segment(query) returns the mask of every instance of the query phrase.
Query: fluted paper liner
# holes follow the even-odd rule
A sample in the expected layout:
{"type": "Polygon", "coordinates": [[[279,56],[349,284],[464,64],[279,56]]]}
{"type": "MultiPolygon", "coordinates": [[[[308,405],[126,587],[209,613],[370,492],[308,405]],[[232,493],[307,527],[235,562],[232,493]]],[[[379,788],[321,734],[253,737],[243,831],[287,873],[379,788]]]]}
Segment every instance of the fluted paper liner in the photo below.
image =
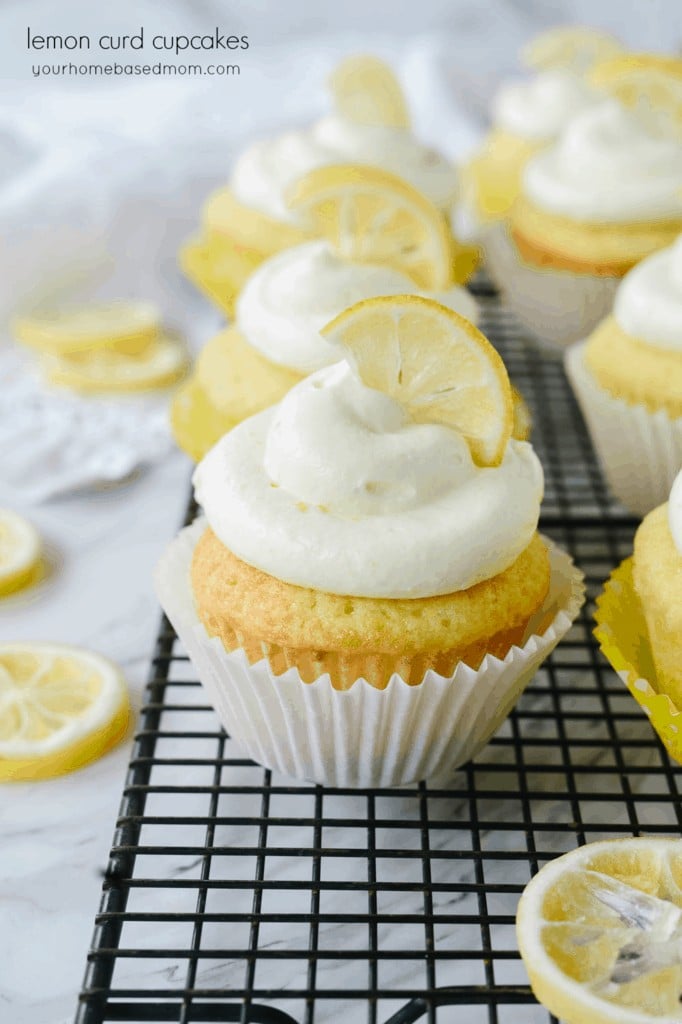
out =
{"type": "Polygon", "coordinates": [[[579,273],[568,270],[534,266],[523,261],[512,239],[507,222],[499,222],[482,229],[481,240],[490,274],[505,298],[505,302],[520,322],[548,352],[558,355],[568,345],[586,336],[611,310],[620,278],[579,273]]]}
{"type": "Polygon", "coordinates": [[[641,404],[632,404],[611,395],[599,385],[587,368],[584,357],[585,341],[570,348],[565,357],[566,371],[588,426],[593,443],[612,492],[632,513],[642,516],[667,500],[674,480],[682,465],[682,418],[672,419],[663,408],[653,413],[641,404]]]}
{"type": "Polygon", "coordinates": [[[400,785],[423,779],[445,779],[476,754],[497,730],[540,665],[568,630],[584,600],[583,577],[566,554],[547,541],[551,565],[550,594],[530,624],[524,647],[512,647],[503,661],[488,654],[476,672],[462,662],[448,679],[429,669],[420,685],[409,686],[396,674],[382,691],[359,679],[346,691],[334,690],[327,675],[305,684],[294,667],[276,677],[266,659],[250,665],[242,649],[227,653],[219,638],[210,638],[196,614],[189,575],[193,549],[206,524],[200,519],[177,535],[163,555],[155,573],[158,598],[188,653],[223,726],[253,760],[288,775],[332,786],[367,787],[400,785]]]}
{"type": "Polygon", "coordinates": [[[682,712],[667,694],[658,692],[653,658],[644,614],[633,584],[633,560],[629,557],[612,573],[596,603],[595,619],[597,623],[594,633],[605,656],[649,719],[668,752],[677,761],[682,761],[682,712]]]}

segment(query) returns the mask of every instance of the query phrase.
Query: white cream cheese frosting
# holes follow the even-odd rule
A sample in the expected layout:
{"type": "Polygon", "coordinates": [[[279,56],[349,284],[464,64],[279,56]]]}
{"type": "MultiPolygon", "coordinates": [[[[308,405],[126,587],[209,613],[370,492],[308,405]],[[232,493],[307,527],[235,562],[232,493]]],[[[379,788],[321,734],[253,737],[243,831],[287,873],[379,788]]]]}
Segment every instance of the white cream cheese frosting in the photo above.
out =
{"type": "Polygon", "coordinates": [[[530,79],[508,82],[500,88],[494,99],[492,113],[494,124],[508,133],[534,142],[545,143],[556,138],[572,118],[596,103],[597,95],[578,74],[562,70],[549,70],[541,73],[530,79]]]}
{"type": "Polygon", "coordinates": [[[668,509],[668,521],[673,540],[678,551],[682,556],[682,470],[677,476],[673,484],[669,498],[668,509]]]}
{"type": "Polygon", "coordinates": [[[614,307],[614,316],[621,329],[629,335],[656,347],[682,353],[682,234],[674,244],[650,256],[634,267],[624,278],[617,292],[614,307]]]}
{"type": "MultiPolygon", "coordinates": [[[[249,343],[269,360],[306,374],[339,360],[339,351],[318,332],[344,310],[358,302],[371,297],[402,294],[421,294],[407,275],[383,265],[350,262],[337,255],[325,241],[312,241],[281,252],[260,265],[249,278],[238,299],[236,313],[237,326],[249,343]]],[[[447,291],[430,296],[476,323],[479,308],[472,296],[463,288],[454,286],[447,291]]]]}
{"type": "Polygon", "coordinates": [[[457,176],[455,168],[443,155],[419,142],[409,129],[357,124],[332,113],[310,128],[287,132],[274,138],[255,142],[240,155],[234,167],[231,180],[232,191],[239,201],[278,220],[294,222],[295,216],[285,203],[285,193],[302,175],[320,166],[348,162],[369,164],[397,174],[418,189],[440,208],[447,208],[454,202],[457,190],[457,176]]]}
{"type": "Polygon", "coordinates": [[[317,372],[293,388],[279,405],[248,419],[222,438],[196,468],[192,482],[209,524],[221,542],[244,561],[286,582],[341,595],[394,598],[420,598],[464,590],[507,569],[529,544],[536,530],[543,488],[542,468],[530,444],[510,440],[500,467],[475,467],[464,438],[446,425],[412,423],[401,405],[382,393],[363,385],[344,361],[317,372]]]}
{"type": "Polygon", "coordinates": [[[608,100],[580,114],[571,121],[555,145],[531,158],[523,173],[523,193],[536,205],[550,212],[581,221],[596,223],[629,223],[682,218],[682,139],[670,132],[643,111],[632,112],[614,101],[608,100]]]}

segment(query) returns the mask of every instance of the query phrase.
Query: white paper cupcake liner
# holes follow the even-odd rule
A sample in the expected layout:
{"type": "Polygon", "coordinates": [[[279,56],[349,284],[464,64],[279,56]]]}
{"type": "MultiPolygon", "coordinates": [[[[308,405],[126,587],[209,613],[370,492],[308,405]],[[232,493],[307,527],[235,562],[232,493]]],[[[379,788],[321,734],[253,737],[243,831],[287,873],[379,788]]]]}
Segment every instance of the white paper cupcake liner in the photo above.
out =
{"type": "Polygon", "coordinates": [[[382,691],[360,679],[347,691],[334,690],[327,674],[306,685],[294,667],[276,677],[265,659],[251,666],[242,649],[227,653],[219,638],[209,638],[197,615],[190,585],[189,571],[194,547],[206,524],[200,519],[173,539],[156,569],[156,588],[160,602],[185,647],[210,700],[226,730],[253,760],[290,776],[331,786],[354,787],[398,786],[423,779],[445,779],[480,750],[499,727],[540,665],[568,630],[584,601],[583,577],[566,554],[547,541],[551,562],[551,588],[543,607],[530,626],[523,648],[513,647],[503,661],[489,654],[476,672],[461,662],[449,679],[429,670],[420,686],[409,686],[396,675],[382,691]]]}
{"type": "Polygon", "coordinates": [[[642,405],[630,403],[612,396],[597,383],[585,364],[584,353],[586,342],[570,347],[565,357],[566,371],[586,421],[596,451],[611,490],[621,503],[634,514],[642,516],[667,500],[673,482],[682,465],[682,418],[672,419],[663,409],[652,412],[642,405]]]}
{"type": "Polygon", "coordinates": [[[621,279],[532,266],[523,261],[510,235],[507,223],[501,222],[482,229],[481,242],[490,276],[504,295],[505,301],[520,322],[542,346],[555,354],[567,345],[583,338],[611,311],[616,290],[621,279]]]}

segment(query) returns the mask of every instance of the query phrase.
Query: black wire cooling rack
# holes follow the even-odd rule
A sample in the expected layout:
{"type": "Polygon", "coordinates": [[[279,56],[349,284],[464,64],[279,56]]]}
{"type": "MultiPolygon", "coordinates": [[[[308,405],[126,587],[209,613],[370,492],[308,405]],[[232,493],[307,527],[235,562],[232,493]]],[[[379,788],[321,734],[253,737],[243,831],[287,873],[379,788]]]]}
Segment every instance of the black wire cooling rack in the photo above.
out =
{"type": "Polygon", "coordinates": [[[630,553],[636,521],[610,500],[560,363],[528,345],[493,292],[482,284],[475,290],[484,312],[483,328],[497,345],[534,415],[534,441],[547,473],[541,529],[569,551],[586,573],[590,599],[568,636],[540,670],[506,723],[484,751],[443,789],[423,784],[401,789],[352,791],[295,783],[245,759],[220,726],[177,639],[165,620],[159,635],[126,784],[77,1015],[77,1024],[117,1021],[230,1022],[270,1024],[406,1024],[413,1021],[524,1024],[553,1020],[533,999],[515,944],[514,917],[519,894],[539,865],[584,842],[613,836],[681,833],[680,768],[671,763],[643,714],[598,652],[592,637],[592,601],[612,567],[630,553]]]}

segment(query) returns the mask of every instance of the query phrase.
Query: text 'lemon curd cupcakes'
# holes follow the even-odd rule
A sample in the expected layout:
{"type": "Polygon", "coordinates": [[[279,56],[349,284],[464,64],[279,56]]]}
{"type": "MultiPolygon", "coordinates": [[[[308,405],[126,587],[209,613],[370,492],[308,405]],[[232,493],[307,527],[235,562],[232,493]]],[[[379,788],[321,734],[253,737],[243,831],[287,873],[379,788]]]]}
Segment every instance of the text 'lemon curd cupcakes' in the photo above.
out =
{"type": "Polygon", "coordinates": [[[682,761],[682,471],[671,488],[669,500],[648,513],[636,532],[633,557],[622,563],[609,578],[597,603],[595,633],[607,658],[645,711],[667,749],[678,761],[682,761]]]}
{"type": "Polygon", "coordinates": [[[531,159],[524,170],[522,194],[511,212],[510,230],[496,236],[494,248],[486,251],[508,302],[522,323],[538,338],[560,346],[584,337],[609,312],[620,278],[640,260],[671,243],[682,228],[682,134],[659,120],[649,106],[632,112],[613,100],[607,100],[573,119],[556,144],[531,159]]]}
{"type": "Polygon", "coordinates": [[[157,570],[157,592],[228,730],[257,761],[296,776],[337,785],[399,784],[426,777],[445,777],[477,751],[500,724],[541,661],[569,627],[583,599],[580,578],[567,557],[537,535],[543,471],[530,445],[512,440],[513,400],[502,360],[475,327],[447,307],[416,296],[365,300],[343,313],[322,332],[348,357],[305,378],[276,406],[246,420],[216,444],[194,473],[195,492],[205,516],[173,541],[157,570]]]}
{"type": "Polygon", "coordinates": [[[410,127],[406,102],[399,84],[389,67],[373,57],[353,57],[342,62],[330,78],[335,110],[309,127],[287,131],[275,137],[254,142],[236,159],[229,185],[210,196],[203,210],[201,236],[187,244],[181,254],[181,262],[187,274],[229,313],[233,310],[234,299],[246,279],[265,258],[309,238],[309,226],[303,225],[287,201],[287,193],[295,181],[315,168],[345,162],[360,163],[398,174],[429,198],[442,211],[448,214],[457,194],[457,175],[454,165],[438,151],[419,142],[410,127]]]}
{"type": "Polygon", "coordinates": [[[566,368],[612,491],[631,511],[642,515],[665,500],[682,460],[682,236],[671,246],[645,259],[626,275],[617,291],[612,315],[606,318],[584,342],[572,347],[566,354],[566,368]]]}
{"type": "MultiPolygon", "coordinates": [[[[194,458],[200,458],[226,432],[247,417],[279,401],[293,385],[308,374],[338,360],[338,350],[320,334],[321,328],[350,305],[375,296],[420,292],[436,298],[474,322],[478,316],[477,304],[469,293],[454,283],[451,240],[443,216],[435,206],[410,185],[385,171],[352,165],[342,165],[315,170],[296,183],[288,199],[327,241],[308,241],[269,258],[248,279],[236,303],[236,323],[209,342],[199,356],[194,375],[174,398],[170,418],[177,442],[194,458]]],[[[517,398],[520,431],[525,410],[521,399],[517,398]]]]}

